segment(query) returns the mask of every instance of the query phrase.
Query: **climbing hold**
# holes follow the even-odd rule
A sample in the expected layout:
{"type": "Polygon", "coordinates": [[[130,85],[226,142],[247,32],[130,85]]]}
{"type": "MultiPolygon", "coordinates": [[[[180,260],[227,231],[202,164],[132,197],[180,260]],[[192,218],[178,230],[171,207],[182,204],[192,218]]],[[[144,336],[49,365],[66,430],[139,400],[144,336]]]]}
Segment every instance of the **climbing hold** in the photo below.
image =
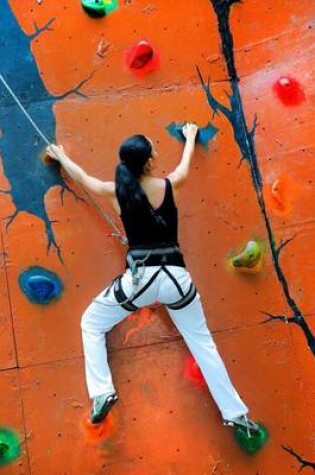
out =
{"type": "Polygon", "coordinates": [[[102,17],[118,8],[118,1],[116,0],[82,0],[82,6],[85,11],[92,17],[102,17]]]}
{"type": "Polygon", "coordinates": [[[259,428],[256,432],[251,432],[251,436],[249,437],[245,428],[244,429],[239,427],[234,429],[234,437],[239,446],[248,453],[252,455],[254,454],[264,446],[268,438],[268,431],[263,425],[259,424],[259,428]]]}
{"type": "Polygon", "coordinates": [[[47,155],[46,150],[47,147],[45,146],[39,154],[39,157],[41,161],[42,161],[44,165],[48,165],[52,167],[54,167],[58,169],[60,168],[60,163],[56,160],[53,159],[47,155]]]}
{"type": "Polygon", "coordinates": [[[282,76],[273,84],[273,89],[277,96],[284,105],[289,106],[296,106],[302,103],[305,99],[305,95],[301,87],[301,86],[297,80],[289,76],[282,76]]]}
{"type": "Polygon", "coordinates": [[[234,267],[254,268],[260,261],[262,254],[262,250],[261,246],[257,241],[251,240],[246,245],[245,249],[238,255],[232,258],[232,263],[234,267]]]}
{"type": "Polygon", "coordinates": [[[284,195],[283,184],[280,179],[274,181],[274,182],[271,186],[271,194],[275,205],[278,210],[282,211],[285,209],[284,200],[284,195]]]}
{"type": "Polygon", "coordinates": [[[159,57],[156,51],[154,51],[152,47],[147,40],[140,40],[138,43],[130,47],[127,51],[125,57],[125,64],[128,69],[135,75],[140,77],[145,75],[150,72],[158,69],[159,65],[159,57]]]}
{"type": "Polygon", "coordinates": [[[2,427],[0,427],[0,467],[8,464],[12,462],[17,459],[20,455],[21,451],[19,438],[13,430],[2,427]]]}
{"type": "Polygon", "coordinates": [[[19,277],[19,284],[21,289],[31,302],[44,305],[49,303],[60,295],[63,289],[62,283],[56,274],[43,268],[34,266],[21,273],[19,277]]]}
{"type": "Polygon", "coordinates": [[[291,211],[292,207],[289,201],[288,188],[288,181],[283,178],[279,178],[272,183],[270,187],[270,197],[269,201],[272,209],[274,213],[278,215],[283,216],[287,214],[291,211]]]}
{"type": "Polygon", "coordinates": [[[83,8],[90,16],[95,17],[102,17],[106,15],[106,11],[105,6],[103,0],[82,0],[82,6],[83,8]]]}
{"type": "Polygon", "coordinates": [[[142,328],[152,324],[155,320],[156,316],[155,312],[153,308],[146,307],[142,307],[135,313],[129,316],[128,319],[130,321],[138,320],[137,325],[131,328],[127,331],[125,336],[124,343],[125,344],[129,341],[130,337],[134,334],[136,334],[142,330],[142,328]]]}
{"type": "Polygon", "coordinates": [[[90,414],[86,414],[82,421],[81,426],[84,433],[87,441],[91,444],[97,443],[104,440],[109,438],[112,434],[114,427],[114,419],[112,413],[109,413],[104,420],[97,424],[93,424],[90,420],[90,414]]]}
{"type": "Polygon", "coordinates": [[[266,203],[268,207],[275,215],[281,216],[285,216],[292,211],[292,204],[298,192],[300,187],[298,183],[296,183],[290,175],[286,174],[280,176],[270,184],[265,184],[264,188],[264,192],[266,203]]]}
{"type": "Polygon", "coordinates": [[[97,50],[97,55],[103,58],[106,56],[109,50],[112,46],[111,42],[106,41],[104,38],[99,42],[97,50]]]}
{"type": "MultiPolygon", "coordinates": [[[[205,127],[199,128],[196,137],[196,143],[200,145],[208,151],[208,146],[210,139],[211,141],[219,130],[209,122],[205,127]]],[[[169,133],[172,136],[181,142],[185,142],[185,138],[182,131],[183,127],[186,123],[177,123],[173,122],[167,126],[166,129],[169,133]]]]}
{"type": "Polygon", "coordinates": [[[184,362],[184,370],[183,372],[185,377],[191,381],[196,385],[200,387],[205,387],[206,383],[203,375],[193,356],[190,353],[186,358],[184,362]]]}
{"type": "Polygon", "coordinates": [[[118,0],[103,0],[105,7],[106,14],[108,14],[114,11],[118,8],[118,0]]]}

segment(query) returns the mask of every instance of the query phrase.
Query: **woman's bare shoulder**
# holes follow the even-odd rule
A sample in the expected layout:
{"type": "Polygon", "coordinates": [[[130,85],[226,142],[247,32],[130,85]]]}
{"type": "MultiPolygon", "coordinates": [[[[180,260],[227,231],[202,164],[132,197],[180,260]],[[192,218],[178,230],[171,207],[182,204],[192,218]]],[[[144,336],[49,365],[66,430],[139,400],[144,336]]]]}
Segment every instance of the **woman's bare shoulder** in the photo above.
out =
{"type": "Polygon", "coordinates": [[[158,208],[163,201],[165,193],[165,179],[157,177],[146,177],[141,181],[141,185],[145,192],[153,208],[158,208]]]}

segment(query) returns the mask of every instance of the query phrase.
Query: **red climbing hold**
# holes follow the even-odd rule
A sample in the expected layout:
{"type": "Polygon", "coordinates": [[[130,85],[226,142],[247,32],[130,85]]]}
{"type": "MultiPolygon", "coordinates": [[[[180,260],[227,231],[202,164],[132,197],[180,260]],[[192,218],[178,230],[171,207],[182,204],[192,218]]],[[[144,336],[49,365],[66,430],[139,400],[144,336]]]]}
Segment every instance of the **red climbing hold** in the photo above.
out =
{"type": "Polygon", "coordinates": [[[205,387],[206,383],[202,373],[200,369],[192,355],[189,354],[186,359],[184,363],[184,376],[191,381],[196,385],[200,387],[205,387]]]}
{"type": "Polygon", "coordinates": [[[134,75],[139,76],[143,76],[152,71],[158,69],[159,65],[159,57],[156,51],[154,51],[151,45],[145,40],[140,40],[138,43],[129,48],[126,53],[125,60],[126,67],[131,70],[134,75]]]}
{"type": "Polygon", "coordinates": [[[281,76],[278,80],[273,86],[274,91],[282,103],[287,106],[296,106],[302,103],[305,99],[305,95],[299,82],[295,79],[289,76],[281,76]]]}

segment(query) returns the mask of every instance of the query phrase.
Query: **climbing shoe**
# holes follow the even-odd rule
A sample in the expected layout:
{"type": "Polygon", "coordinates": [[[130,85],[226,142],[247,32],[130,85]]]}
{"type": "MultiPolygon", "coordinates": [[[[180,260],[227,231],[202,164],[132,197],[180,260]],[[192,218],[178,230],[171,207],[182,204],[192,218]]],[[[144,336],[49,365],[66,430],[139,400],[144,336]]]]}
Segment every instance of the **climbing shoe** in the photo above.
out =
{"type": "Polygon", "coordinates": [[[232,419],[222,421],[224,425],[234,428],[234,437],[239,446],[249,454],[253,455],[262,448],[265,444],[268,438],[268,432],[266,428],[262,425],[254,422],[248,419],[246,415],[242,415],[242,416],[232,419]]]}
{"type": "Polygon", "coordinates": [[[236,418],[227,420],[224,420],[223,424],[227,426],[238,428],[245,429],[249,437],[250,437],[251,433],[253,433],[259,430],[259,425],[249,419],[248,419],[246,415],[243,415],[236,418]]]}
{"type": "Polygon", "coordinates": [[[93,405],[90,414],[90,419],[92,424],[96,424],[101,422],[105,418],[112,407],[117,401],[119,396],[115,393],[108,395],[104,395],[104,394],[97,396],[93,399],[93,405]]]}

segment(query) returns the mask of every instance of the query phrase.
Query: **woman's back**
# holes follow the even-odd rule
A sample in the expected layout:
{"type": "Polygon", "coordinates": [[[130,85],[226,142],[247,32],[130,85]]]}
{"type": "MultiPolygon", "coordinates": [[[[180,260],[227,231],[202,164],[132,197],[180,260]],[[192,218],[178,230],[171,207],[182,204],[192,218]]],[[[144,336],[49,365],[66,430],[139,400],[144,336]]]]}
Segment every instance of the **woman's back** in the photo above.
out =
{"type": "Polygon", "coordinates": [[[138,209],[137,213],[133,213],[126,209],[121,210],[121,216],[125,229],[130,247],[141,247],[164,246],[176,245],[178,241],[177,229],[178,225],[177,209],[174,200],[171,182],[168,178],[163,179],[147,177],[139,182],[139,183],[147,199],[148,208],[151,210],[149,214],[145,208],[145,213],[141,213],[141,208],[138,209]]]}
{"type": "Polygon", "coordinates": [[[145,176],[140,180],[140,184],[144,191],[147,196],[148,200],[151,205],[153,209],[158,209],[161,205],[164,199],[166,190],[166,186],[165,179],[149,176],[145,176]]]}

